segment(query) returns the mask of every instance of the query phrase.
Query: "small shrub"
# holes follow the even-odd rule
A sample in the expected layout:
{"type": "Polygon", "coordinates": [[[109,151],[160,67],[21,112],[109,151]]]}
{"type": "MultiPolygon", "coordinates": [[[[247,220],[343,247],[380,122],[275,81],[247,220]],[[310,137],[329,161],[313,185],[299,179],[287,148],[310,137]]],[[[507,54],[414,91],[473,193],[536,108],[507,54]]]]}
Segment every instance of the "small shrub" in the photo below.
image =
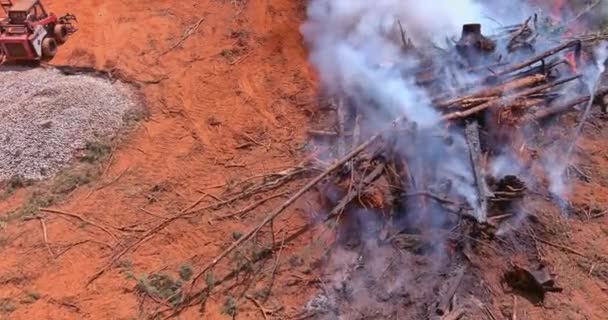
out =
{"type": "Polygon", "coordinates": [[[80,161],[89,163],[93,164],[98,163],[106,159],[108,155],[109,155],[111,151],[111,147],[107,144],[97,141],[92,142],[87,142],[85,146],[84,154],[79,158],[80,161]]]}
{"type": "Polygon", "coordinates": [[[19,175],[15,175],[0,185],[0,186],[5,188],[3,194],[0,194],[0,200],[6,199],[15,193],[19,189],[33,185],[33,180],[26,179],[19,175]]]}
{"type": "Polygon", "coordinates": [[[145,109],[141,108],[136,108],[134,109],[128,110],[122,117],[123,122],[127,125],[131,125],[142,120],[146,120],[149,116],[149,112],[145,109]]]}
{"type": "Polygon", "coordinates": [[[180,266],[179,273],[180,278],[184,281],[189,281],[191,278],[193,274],[193,272],[192,267],[188,264],[184,264],[180,266]]]}
{"type": "Polygon", "coordinates": [[[22,207],[13,214],[9,216],[9,220],[16,218],[20,218],[25,219],[34,217],[38,215],[40,207],[48,207],[53,205],[56,201],[56,197],[52,194],[39,191],[35,191],[29,196],[22,207]]]}
{"type": "Polygon", "coordinates": [[[254,261],[257,261],[265,258],[271,255],[272,254],[272,250],[269,248],[258,248],[254,250],[253,255],[254,261]]]}
{"type": "Polygon", "coordinates": [[[6,181],[6,183],[7,193],[11,194],[18,189],[23,188],[29,186],[33,184],[33,180],[23,178],[21,175],[13,175],[10,179],[6,181]]]}
{"type": "Polygon", "coordinates": [[[232,234],[232,238],[235,240],[239,240],[243,235],[242,233],[238,231],[234,231],[232,234]]]}
{"type": "Polygon", "coordinates": [[[10,313],[16,310],[17,308],[16,304],[9,298],[3,298],[1,299],[0,300],[0,312],[5,313],[10,313]]]}
{"type": "Polygon", "coordinates": [[[140,276],[137,281],[136,290],[138,291],[159,299],[166,300],[174,306],[178,305],[182,299],[182,295],[181,291],[182,283],[178,280],[174,280],[171,276],[160,273],[159,274],[145,275],[140,276]]]}
{"type": "Polygon", "coordinates": [[[271,289],[267,287],[256,291],[254,294],[254,298],[258,300],[264,301],[269,297],[271,293],[271,289]]]}
{"type": "Polygon", "coordinates": [[[26,295],[21,301],[22,303],[27,304],[31,304],[35,302],[41,298],[41,294],[37,292],[32,291],[28,291],[26,294],[26,295]]]}
{"type": "Polygon", "coordinates": [[[83,172],[66,172],[59,175],[55,178],[53,184],[52,188],[54,193],[61,194],[66,194],[71,192],[77,188],[83,185],[90,183],[93,179],[91,172],[87,170],[83,172]]]}
{"type": "Polygon", "coordinates": [[[233,297],[228,297],[225,302],[222,308],[222,313],[228,315],[232,317],[236,316],[238,312],[236,301],[233,297]]]}
{"type": "Polygon", "coordinates": [[[214,276],[210,271],[208,274],[207,272],[205,279],[207,287],[209,292],[213,290],[216,284],[216,280],[214,276]]]}

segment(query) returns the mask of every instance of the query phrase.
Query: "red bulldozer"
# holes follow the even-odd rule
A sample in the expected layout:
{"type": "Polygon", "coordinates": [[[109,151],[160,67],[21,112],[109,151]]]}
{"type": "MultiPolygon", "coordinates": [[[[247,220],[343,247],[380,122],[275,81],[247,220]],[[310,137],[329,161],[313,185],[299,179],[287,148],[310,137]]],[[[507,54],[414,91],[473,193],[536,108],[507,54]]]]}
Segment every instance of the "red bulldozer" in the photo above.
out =
{"type": "Polygon", "coordinates": [[[77,31],[73,24],[76,20],[75,15],[69,14],[59,17],[52,13],[47,12],[39,0],[0,0],[0,5],[6,17],[0,17],[0,63],[7,62],[27,62],[46,61],[50,60],[56,55],[58,46],[64,43],[70,35],[77,31]]]}

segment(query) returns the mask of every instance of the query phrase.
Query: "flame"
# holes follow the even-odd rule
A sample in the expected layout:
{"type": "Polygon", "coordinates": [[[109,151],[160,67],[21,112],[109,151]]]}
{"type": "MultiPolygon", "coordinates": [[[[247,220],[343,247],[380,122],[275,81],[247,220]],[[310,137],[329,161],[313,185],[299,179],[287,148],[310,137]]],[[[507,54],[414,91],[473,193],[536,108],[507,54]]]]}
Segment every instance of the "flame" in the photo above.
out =
{"type": "Polygon", "coordinates": [[[573,73],[576,73],[577,71],[578,66],[577,65],[577,60],[574,52],[570,51],[571,52],[566,53],[565,58],[566,61],[570,67],[573,73]]]}
{"type": "MultiPolygon", "coordinates": [[[[558,24],[562,23],[566,20],[567,12],[568,8],[566,8],[567,2],[566,0],[552,0],[551,3],[550,14],[553,21],[558,24]]],[[[570,67],[572,72],[576,74],[578,67],[577,58],[575,52],[569,52],[565,54],[565,59],[567,63],[570,67]]],[[[579,31],[580,27],[577,23],[573,23],[565,26],[565,32],[563,33],[563,37],[567,38],[571,37],[579,31]]]]}
{"type": "Polygon", "coordinates": [[[554,0],[553,3],[551,13],[551,14],[555,20],[561,20],[563,16],[563,11],[565,3],[565,0],[554,0]]]}

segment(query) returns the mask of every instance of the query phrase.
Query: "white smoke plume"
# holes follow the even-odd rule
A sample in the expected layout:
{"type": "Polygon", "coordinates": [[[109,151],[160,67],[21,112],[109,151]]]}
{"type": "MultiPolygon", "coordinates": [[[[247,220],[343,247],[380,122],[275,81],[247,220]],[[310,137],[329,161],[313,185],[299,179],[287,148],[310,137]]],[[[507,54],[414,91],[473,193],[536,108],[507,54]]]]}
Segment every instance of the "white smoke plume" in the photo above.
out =
{"type": "MultiPolygon", "coordinates": [[[[322,85],[329,93],[348,97],[364,110],[368,119],[365,124],[370,130],[376,130],[398,116],[404,115],[408,121],[416,123],[419,133],[416,142],[408,141],[409,147],[402,148],[406,157],[411,159],[414,167],[411,171],[420,180],[426,179],[424,169],[431,167],[434,172],[433,183],[440,183],[445,180],[451,181],[454,193],[465,198],[475,208],[477,199],[465,141],[459,132],[446,133],[440,123],[440,115],[433,107],[425,90],[417,85],[413,74],[402,71],[414,68],[419,61],[403,50],[399,24],[416,45],[428,45],[445,41],[446,37],[458,36],[463,24],[485,20],[483,6],[471,0],[416,1],[388,0],[369,1],[365,0],[312,0],[309,4],[307,14],[309,19],[301,26],[301,31],[310,50],[310,61],[318,71],[322,85]],[[442,140],[432,137],[445,134],[453,136],[453,144],[447,147],[442,140]]],[[[464,79],[469,75],[457,75],[464,79]]]]}
{"type": "MultiPolygon", "coordinates": [[[[555,147],[546,153],[544,164],[549,180],[549,191],[562,199],[566,199],[570,191],[570,187],[565,178],[566,172],[570,164],[576,144],[591,111],[592,100],[583,107],[578,124],[573,133],[569,136],[571,140],[566,143],[567,147],[565,151],[561,148],[555,147]]],[[[593,64],[589,63],[583,71],[583,80],[589,91],[593,94],[598,90],[602,76],[605,71],[605,65],[608,58],[608,43],[602,42],[594,49],[593,60],[593,64]]]]}

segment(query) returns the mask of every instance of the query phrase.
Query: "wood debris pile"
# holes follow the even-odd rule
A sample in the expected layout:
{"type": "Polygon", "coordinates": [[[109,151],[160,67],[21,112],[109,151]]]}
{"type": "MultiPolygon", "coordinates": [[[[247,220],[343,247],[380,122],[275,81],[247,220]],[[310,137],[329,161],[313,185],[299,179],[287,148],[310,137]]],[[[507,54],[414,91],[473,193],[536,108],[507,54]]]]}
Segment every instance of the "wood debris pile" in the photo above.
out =
{"type": "MultiPolygon", "coordinates": [[[[491,176],[487,165],[506,148],[519,147],[523,140],[521,128],[537,127],[564,113],[573,111],[590,101],[602,103],[608,89],[601,87],[595,92],[590,92],[581,72],[566,57],[573,55],[579,66],[583,66],[581,42],[576,40],[555,46],[517,62],[506,62],[496,54],[496,41],[482,35],[480,25],[472,24],[463,26],[462,38],[453,46],[454,52],[443,52],[443,56],[459,57],[440,64],[424,60],[418,70],[409,70],[432,98],[432,105],[441,115],[441,126],[447,128],[440,138],[447,149],[453,142],[452,131],[465,138],[470,168],[474,180],[477,203],[472,203],[450,196],[450,185],[453,181],[443,181],[443,187],[413,180],[411,160],[406,154],[424,153],[422,150],[401,150],[415,146],[417,137],[424,134],[417,124],[403,117],[394,120],[391,126],[380,134],[363,137],[365,117],[370,116],[369,111],[360,109],[346,96],[338,98],[335,107],[337,116],[336,131],[310,130],[311,135],[335,141],[338,156],[345,157],[348,143],[357,147],[364,138],[370,138],[363,145],[369,151],[360,153],[348,160],[331,181],[331,188],[338,189],[328,194],[342,193],[342,197],[331,197],[328,201],[334,205],[327,218],[333,218],[339,215],[349,206],[381,209],[392,218],[409,214],[405,208],[412,198],[418,198],[415,208],[428,208],[432,205],[438,205],[460,217],[470,218],[482,224],[488,223],[492,215],[502,215],[501,210],[489,210],[489,207],[505,209],[504,204],[522,198],[526,188],[521,178],[513,175],[491,176]],[[469,76],[467,82],[457,84],[446,79],[455,68],[469,76]],[[376,186],[371,192],[367,186],[376,186]],[[380,184],[387,188],[376,188],[380,184]]],[[[511,37],[507,47],[514,57],[522,57],[521,51],[529,52],[532,48],[529,41],[532,36],[527,21],[522,26],[507,30],[511,37]]],[[[404,50],[419,52],[409,40],[403,42],[404,50]]],[[[433,180],[433,162],[428,162],[428,181],[433,180]]]]}
{"type": "MultiPolygon", "coordinates": [[[[472,239],[491,238],[519,215],[523,200],[528,193],[526,182],[536,179],[529,170],[536,158],[525,147],[526,137],[543,128],[554,124],[554,120],[564,113],[577,111],[592,103],[602,105],[608,89],[599,85],[591,92],[587,72],[599,74],[592,66],[593,57],[577,39],[537,50],[534,44],[539,32],[532,25],[535,18],[531,18],[522,24],[506,28],[504,34],[494,37],[482,36],[480,24],[463,25],[462,37],[449,48],[428,56],[402,34],[402,49],[418,59],[418,67],[402,71],[405,77],[413,76],[418,86],[423,87],[440,119],[432,133],[404,115],[395,119],[379,133],[366,127],[366,119],[377,117],[381,110],[361,106],[361,102],[346,94],[334,99],[335,121],[334,130],[311,130],[310,134],[335,146],[337,162],[328,170],[335,170],[325,181],[322,192],[328,212],[325,220],[339,221],[337,240],[350,249],[359,246],[369,234],[357,216],[375,214],[384,222],[371,233],[378,241],[419,254],[431,253],[438,243],[445,243],[465,255],[472,239]],[[491,165],[506,153],[523,169],[514,174],[492,169],[491,165]],[[439,174],[453,163],[453,176],[439,174]],[[472,176],[471,190],[461,186],[467,184],[465,176],[472,176]],[[440,141],[440,151],[429,139],[440,141]],[[458,139],[464,139],[464,148],[459,148],[458,139]],[[467,160],[464,169],[459,161],[463,158],[467,160]],[[347,153],[350,144],[354,151],[347,153]]],[[[434,313],[440,316],[448,313],[447,307],[439,302],[434,313]]]]}

